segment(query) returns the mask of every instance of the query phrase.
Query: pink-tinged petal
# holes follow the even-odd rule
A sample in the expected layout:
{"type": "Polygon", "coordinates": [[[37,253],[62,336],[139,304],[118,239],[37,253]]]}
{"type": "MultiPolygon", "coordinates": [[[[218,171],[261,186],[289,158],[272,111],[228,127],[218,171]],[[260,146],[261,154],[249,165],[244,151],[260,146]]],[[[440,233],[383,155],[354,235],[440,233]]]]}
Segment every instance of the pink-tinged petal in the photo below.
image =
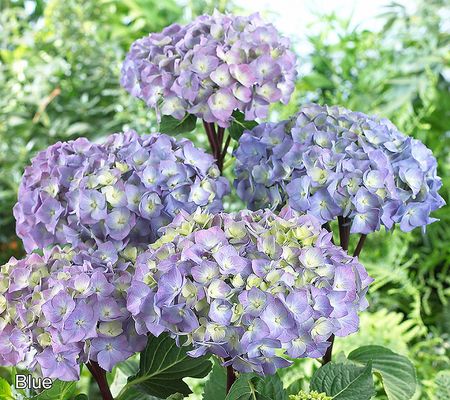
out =
{"type": "Polygon", "coordinates": [[[274,85],[270,83],[266,83],[266,84],[256,87],[256,92],[260,97],[269,102],[272,103],[280,100],[282,96],[282,92],[274,85]]]}
{"type": "Polygon", "coordinates": [[[245,64],[239,64],[241,65],[233,64],[231,65],[230,66],[230,72],[233,77],[239,82],[246,87],[251,87],[256,81],[256,79],[249,65],[245,64]]]}
{"type": "Polygon", "coordinates": [[[233,89],[233,93],[236,98],[241,101],[245,103],[246,103],[250,102],[252,97],[252,93],[251,89],[248,88],[239,84],[236,84],[233,89]]]}
{"type": "Polygon", "coordinates": [[[230,89],[221,89],[210,97],[208,100],[208,104],[210,108],[213,115],[217,118],[222,121],[228,120],[231,116],[233,111],[237,106],[237,102],[232,93],[230,89]]]}
{"type": "Polygon", "coordinates": [[[230,85],[233,81],[229,71],[228,65],[226,64],[222,64],[210,74],[210,79],[220,87],[226,87],[230,85]]]}

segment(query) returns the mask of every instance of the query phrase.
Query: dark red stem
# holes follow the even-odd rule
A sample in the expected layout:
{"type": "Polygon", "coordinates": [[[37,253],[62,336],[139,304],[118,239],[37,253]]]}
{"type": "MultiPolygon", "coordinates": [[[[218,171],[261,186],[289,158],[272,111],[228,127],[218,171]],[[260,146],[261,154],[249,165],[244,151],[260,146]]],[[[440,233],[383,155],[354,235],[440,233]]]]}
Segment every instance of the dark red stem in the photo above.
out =
{"type": "Polygon", "coordinates": [[[365,242],[367,235],[365,234],[361,234],[360,238],[356,247],[354,251],[353,256],[355,257],[359,256],[361,252],[365,242]]]}
{"type": "Polygon", "coordinates": [[[217,138],[212,128],[210,123],[203,121],[203,124],[210,144],[211,150],[213,156],[217,161],[218,157],[218,147],[217,138]]]}
{"type": "MultiPolygon", "coordinates": [[[[338,218],[339,232],[340,244],[343,249],[347,251],[348,249],[350,238],[350,231],[351,225],[349,219],[345,217],[339,216],[338,218]]],[[[331,335],[328,341],[330,344],[322,360],[322,364],[326,364],[331,361],[335,335],[331,335]]],[[[362,249],[362,244],[361,247],[362,249]]]]}
{"type": "Polygon", "coordinates": [[[228,366],[227,367],[227,384],[226,393],[228,394],[232,386],[236,379],[236,375],[231,365],[230,365],[228,366]]]}
{"type": "Polygon", "coordinates": [[[223,170],[223,165],[224,161],[231,138],[232,137],[228,136],[224,146],[223,143],[225,128],[219,127],[216,128],[215,124],[203,121],[204,128],[207,135],[213,157],[215,158],[221,174],[223,170]]]}
{"type": "Polygon", "coordinates": [[[97,383],[103,400],[114,400],[109,387],[106,376],[106,371],[101,368],[97,362],[91,361],[86,364],[88,369],[91,373],[97,383]]]}
{"type": "Polygon", "coordinates": [[[330,346],[328,347],[324,356],[322,360],[322,364],[324,365],[330,362],[331,362],[332,357],[332,353],[334,341],[335,336],[333,335],[332,334],[328,340],[329,343],[330,341],[330,346]]]}

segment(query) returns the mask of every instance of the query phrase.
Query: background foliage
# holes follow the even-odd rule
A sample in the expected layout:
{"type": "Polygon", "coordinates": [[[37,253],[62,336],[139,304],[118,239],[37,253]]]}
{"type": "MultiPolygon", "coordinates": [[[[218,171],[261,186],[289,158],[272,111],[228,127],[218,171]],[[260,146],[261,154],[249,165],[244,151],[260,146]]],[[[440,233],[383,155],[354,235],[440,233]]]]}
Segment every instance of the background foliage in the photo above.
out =
{"type": "MultiPolygon", "coordinates": [[[[149,32],[159,30],[169,23],[186,20],[215,8],[236,10],[236,6],[225,0],[191,0],[180,5],[174,0],[44,0],[26,1],[2,0],[0,4],[0,198],[0,262],[12,255],[20,256],[22,251],[15,235],[12,208],[16,200],[16,190],[25,166],[36,152],[57,141],[84,136],[96,139],[129,126],[142,132],[156,129],[154,116],[142,103],[126,94],[119,86],[120,65],[131,42],[149,32]]],[[[299,54],[299,60],[310,72],[300,76],[294,98],[288,107],[274,107],[272,117],[278,119],[290,116],[300,104],[310,101],[341,105],[364,112],[375,113],[393,120],[403,132],[423,140],[438,158],[439,172],[444,184],[441,194],[449,202],[450,174],[450,94],[450,37],[449,32],[450,6],[446,0],[419,2],[413,14],[395,2],[379,17],[383,22],[382,30],[372,31],[356,28],[351,20],[343,20],[332,14],[317,16],[317,22],[311,31],[320,33],[309,36],[310,54],[299,54]]],[[[429,226],[426,233],[379,233],[371,236],[361,258],[376,281],[370,293],[371,305],[370,312],[363,314],[361,332],[337,343],[337,349],[348,353],[359,345],[372,344],[384,345],[401,354],[408,355],[416,366],[420,383],[415,399],[444,399],[450,384],[450,207],[446,206],[435,214],[442,221],[429,226]]],[[[298,361],[292,371],[279,373],[285,386],[303,377],[311,376],[319,363],[310,360],[298,361]]],[[[95,396],[95,389],[86,373],[77,389],[95,396]]],[[[195,393],[199,393],[203,380],[188,379],[195,393]]],[[[201,146],[207,146],[203,136],[194,133],[189,136],[201,146]]],[[[1,375],[9,381],[15,372],[2,368],[1,375]]],[[[227,203],[230,210],[240,205],[233,195],[227,203]]],[[[109,379],[119,381],[123,376],[118,369],[109,379]]],[[[380,391],[376,399],[385,399],[380,391]]]]}

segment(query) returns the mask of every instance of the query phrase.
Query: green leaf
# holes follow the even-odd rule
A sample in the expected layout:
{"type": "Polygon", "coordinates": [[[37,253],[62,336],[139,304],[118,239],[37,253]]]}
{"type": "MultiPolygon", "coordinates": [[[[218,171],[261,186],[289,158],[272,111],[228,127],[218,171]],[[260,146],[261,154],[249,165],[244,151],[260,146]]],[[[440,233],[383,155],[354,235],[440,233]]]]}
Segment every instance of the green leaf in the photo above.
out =
{"type": "Polygon", "coordinates": [[[13,396],[12,398],[12,393],[11,388],[9,384],[5,379],[1,378],[0,379],[0,400],[14,400],[13,396]]]}
{"type": "Polygon", "coordinates": [[[67,400],[71,399],[74,395],[76,391],[76,382],[65,382],[58,380],[54,380],[51,388],[43,391],[38,395],[32,398],[35,400],[67,400]]]}
{"type": "Polygon", "coordinates": [[[88,396],[85,394],[79,394],[73,399],[76,400],[89,400],[88,396]]]}
{"type": "Polygon", "coordinates": [[[230,134],[232,138],[238,141],[241,136],[245,130],[251,130],[259,124],[255,121],[246,121],[245,116],[242,112],[238,111],[234,111],[232,116],[233,120],[229,128],[228,129],[230,134]]]}
{"type": "Polygon", "coordinates": [[[135,387],[131,387],[130,389],[126,391],[123,395],[120,396],[120,400],[160,400],[160,398],[143,393],[136,388],[135,387]]]}
{"type": "Polygon", "coordinates": [[[159,132],[171,135],[175,135],[192,131],[196,126],[197,116],[190,114],[186,114],[181,121],[171,116],[162,116],[159,128],[159,132]]]}
{"type": "Polygon", "coordinates": [[[283,389],[283,384],[279,376],[275,374],[275,375],[268,376],[261,380],[257,384],[257,391],[263,395],[271,399],[282,400],[287,400],[288,398],[287,392],[283,389]]]}
{"type": "Polygon", "coordinates": [[[215,362],[212,371],[209,376],[207,381],[206,381],[202,398],[204,400],[224,400],[226,396],[226,389],[227,379],[226,368],[222,366],[217,362],[215,362]]]}
{"type": "Polygon", "coordinates": [[[333,398],[333,400],[370,400],[375,394],[372,373],[372,367],[370,361],[366,367],[359,367],[355,365],[347,364],[340,364],[330,363],[326,364],[316,371],[312,378],[310,388],[312,392],[314,390],[320,393],[325,393],[333,398]]]}
{"type": "Polygon", "coordinates": [[[436,387],[435,390],[435,394],[436,400],[446,400],[450,399],[450,371],[448,370],[444,370],[446,371],[441,371],[436,375],[436,379],[435,383],[436,387]]]}
{"type": "Polygon", "coordinates": [[[234,383],[231,388],[225,399],[226,400],[268,400],[271,399],[261,394],[257,390],[257,385],[260,384],[263,379],[259,376],[255,374],[242,374],[234,383]]]}
{"type": "Polygon", "coordinates": [[[289,395],[295,395],[299,393],[303,388],[302,382],[301,380],[297,380],[293,382],[286,388],[286,394],[289,395]]]}
{"type": "Polygon", "coordinates": [[[412,398],[416,389],[416,376],[414,366],[406,357],[393,352],[383,346],[372,345],[360,347],[349,354],[348,359],[358,363],[365,364],[371,360],[375,372],[381,375],[385,391],[389,400],[407,400],[412,398]]]}
{"type": "Polygon", "coordinates": [[[130,378],[127,384],[118,395],[118,399],[123,400],[128,391],[131,387],[137,389],[143,393],[161,398],[165,398],[178,392],[188,396],[191,392],[188,386],[182,379],[186,377],[203,378],[210,372],[212,365],[207,357],[191,358],[186,353],[191,349],[186,346],[178,347],[168,334],[163,334],[158,337],[149,336],[148,342],[146,347],[140,355],[140,365],[139,372],[134,376],[130,378]]]}

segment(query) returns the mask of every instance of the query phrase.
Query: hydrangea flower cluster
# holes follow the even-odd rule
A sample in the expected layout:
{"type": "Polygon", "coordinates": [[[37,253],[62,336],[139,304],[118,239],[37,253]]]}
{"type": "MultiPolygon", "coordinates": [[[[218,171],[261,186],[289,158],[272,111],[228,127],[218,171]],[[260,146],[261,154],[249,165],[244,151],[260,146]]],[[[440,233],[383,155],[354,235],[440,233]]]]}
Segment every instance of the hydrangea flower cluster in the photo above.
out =
{"type": "Polygon", "coordinates": [[[309,213],[325,223],[340,215],[352,220],[351,233],[367,234],[380,229],[380,224],[390,229],[398,222],[402,231],[409,231],[416,227],[424,226],[434,221],[430,216],[431,212],[443,206],[444,202],[438,193],[442,184],[437,174],[437,163],[430,150],[420,141],[404,135],[388,120],[337,107],[318,106],[313,104],[305,106],[289,121],[262,124],[243,134],[235,154],[237,159],[235,186],[240,197],[247,202],[250,210],[287,203],[295,210],[309,213]]]}
{"type": "Polygon", "coordinates": [[[134,353],[143,349],[146,343],[146,337],[136,334],[134,321],[126,307],[126,294],[132,278],[133,264],[137,252],[136,248],[127,248],[119,253],[111,243],[98,246],[97,250],[75,251],[56,247],[42,256],[32,253],[22,260],[11,259],[8,263],[0,267],[0,365],[15,365],[19,364],[28,369],[39,369],[43,376],[66,381],[79,380],[80,365],[90,360],[98,362],[103,369],[110,371],[115,364],[126,359],[134,353]]]}
{"type": "Polygon", "coordinates": [[[290,43],[287,38],[281,37],[273,25],[264,23],[258,14],[242,17],[222,14],[216,11],[213,15],[202,15],[186,26],[174,24],[166,28],[160,33],[153,33],[134,42],[123,65],[121,83],[131,94],[144,100],[150,107],[155,108],[163,115],[169,115],[180,120],[188,113],[196,116],[207,122],[216,123],[222,127],[228,127],[234,110],[244,111],[246,120],[266,117],[269,104],[279,101],[287,103],[293,90],[296,74],[294,54],[289,50],[290,43]]]}
{"type": "Polygon", "coordinates": [[[94,144],[83,138],[64,143],[58,143],[39,153],[25,172],[19,190],[19,200],[14,209],[14,213],[17,223],[17,235],[22,238],[27,252],[55,244],[71,244],[76,247],[85,242],[114,243],[119,249],[128,244],[150,243],[157,238],[157,230],[171,221],[180,208],[191,213],[198,207],[214,212],[222,210],[222,197],[230,191],[228,181],[222,177],[212,157],[196,147],[188,140],[177,140],[164,134],[140,135],[133,131],[110,135],[105,144],[94,144]]]}
{"type": "Polygon", "coordinates": [[[244,211],[239,213],[210,215],[197,212],[191,215],[181,212],[165,230],[165,234],[146,251],[139,255],[136,262],[136,272],[128,292],[127,306],[136,321],[136,330],[140,335],[150,332],[156,336],[166,330],[178,339],[183,336],[194,346],[189,355],[197,357],[209,352],[221,357],[237,371],[273,374],[277,368],[291,365],[283,356],[296,357],[322,357],[330,343],[326,341],[332,335],[345,336],[358,330],[358,311],[367,308],[365,294],[372,280],[358,260],[332,243],[331,236],[314,217],[305,215],[289,219],[268,210],[256,212],[244,211]]]}

